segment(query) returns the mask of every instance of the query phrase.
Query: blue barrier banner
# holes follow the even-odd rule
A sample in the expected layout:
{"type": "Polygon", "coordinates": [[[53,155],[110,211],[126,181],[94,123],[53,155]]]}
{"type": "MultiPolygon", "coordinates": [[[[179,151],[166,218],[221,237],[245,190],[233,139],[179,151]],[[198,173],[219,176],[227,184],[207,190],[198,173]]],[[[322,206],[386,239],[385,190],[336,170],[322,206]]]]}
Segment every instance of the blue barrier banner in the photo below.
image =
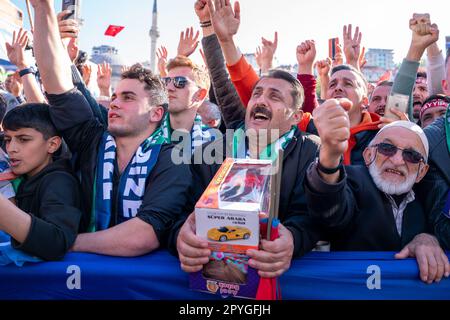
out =
{"type": "MultiPolygon", "coordinates": [[[[221,299],[213,295],[189,290],[189,276],[180,269],[179,260],[164,251],[158,251],[147,256],[136,258],[119,258],[85,254],[67,254],[65,261],[27,264],[21,268],[11,265],[0,268],[0,300],[67,300],[71,299],[82,300],[200,300],[221,299]]],[[[311,300],[315,299],[346,300],[450,300],[450,279],[444,279],[438,284],[428,285],[420,281],[417,264],[414,259],[396,260],[393,253],[359,252],[343,252],[325,253],[314,252],[293,261],[291,268],[280,280],[283,300],[311,300]]]]}

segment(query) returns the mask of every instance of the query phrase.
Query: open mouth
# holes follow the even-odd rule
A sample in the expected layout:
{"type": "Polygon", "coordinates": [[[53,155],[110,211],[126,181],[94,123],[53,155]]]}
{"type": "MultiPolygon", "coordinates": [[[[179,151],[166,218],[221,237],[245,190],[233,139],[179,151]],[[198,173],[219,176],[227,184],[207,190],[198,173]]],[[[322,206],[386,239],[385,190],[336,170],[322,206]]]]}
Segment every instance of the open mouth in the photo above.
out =
{"type": "Polygon", "coordinates": [[[386,169],[385,172],[393,175],[397,175],[403,177],[406,175],[402,172],[394,169],[386,169]]]}
{"type": "Polygon", "coordinates": [[[268,109],[264,107],[258,107],[255,107],[251,115],[252,119],[263,122],[264,121],[268,121],[272,119],[272,112],[268,109]]]}
{"type": "Polygon", "coordinates": [[[114,113],[110,113],[109,115],[109,119],[121,118],[120,117],[119,115],[114,113]]]}
{"type": "Polygon", "coordinates": [[[376,110],[376,113],[381,116],[384,116],[385,114],[385,107],[381,108],[380,108],[376,110]]]}
{"type": "Polygon", "coordinates": [[[269,120],[271,119],[266,115],[261,113],[256,113],[253,118],[256,120],[264,121],[269,120]]]}
{"type": "Polygon", "coordinates": [[[16,167],[20,165],[21,161],[16,159],[10,159],[10,162],[9,160],[11,167],[16,167]]]}

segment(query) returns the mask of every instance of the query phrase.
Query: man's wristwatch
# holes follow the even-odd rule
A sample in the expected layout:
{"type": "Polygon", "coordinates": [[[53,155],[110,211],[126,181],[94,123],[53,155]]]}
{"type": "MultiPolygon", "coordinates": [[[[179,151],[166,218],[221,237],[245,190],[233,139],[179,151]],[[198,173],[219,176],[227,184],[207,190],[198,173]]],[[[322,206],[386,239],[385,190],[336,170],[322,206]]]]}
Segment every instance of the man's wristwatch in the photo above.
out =
{"type": "Polygon", "coordinates": [[[317,169],[321,172],[328,175],[334,174],[340,171],[343,167],[343,160],[342,157],[339,166],[335,168],[327,168],[323,166],[322,165],[320,162],[319,156],[316,161],[317,165],[317,169]]]}
{"type": "Polygon", "coordinates": [[[20,77],[22,77],[28,74],[32,74],[34,75],[36,73],[34,69],[35,68],[30,67],[28,68],[22,69],[19,73],[20,77]]]}

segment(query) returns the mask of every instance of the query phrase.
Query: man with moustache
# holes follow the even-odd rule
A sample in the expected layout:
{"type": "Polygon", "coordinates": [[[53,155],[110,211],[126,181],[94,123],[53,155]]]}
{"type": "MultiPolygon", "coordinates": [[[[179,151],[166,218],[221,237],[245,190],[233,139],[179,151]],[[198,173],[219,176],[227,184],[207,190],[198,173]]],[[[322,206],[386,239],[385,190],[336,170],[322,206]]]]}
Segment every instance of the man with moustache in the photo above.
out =
{"type": "Polygon", "coordinates": [[[419,123],[420,123],[420,111],[422,106],[424,102],[428,97],[428,83],[427,76],[426,72],[418,72],[413,91],[413,116],[415,121],[419,123]]]}
{"type": "Polygon", "coordinates": [[[341,158],[347,147],[350,130],[349,114],[344,110],[351,108],[351,102],[345,99],[325,101],[326,111],[316,113],[315,120],[322,142],[320,154],[315,163],[309,168],[305,184],[309,213],[324,226],[327,240],[331,241],[331,249],[341,251],[397,251],[396,259],[415,257],[418,263],[422,280],[427,283],[438,282],[445,276],[450,276],[450,264],[430,226],[427,213],[417,199],[412,187],[421,181],[428,171],[429,144],[425,134],[419,126],[408,121],[398,121],[386,126],[380,130],[363,154],[366,166],[343,167],[341,158]]]}
{"type": "MultiPolygon", "coordinates": [[[[196,202],[215,175],[226,156],[224,150],[234,158],[277,159],[280,148],[284,150],[284,167],[281,184],[281,194],[279,211],[281,223],[279,240],[271,241],[263,240],[259,251],[251,250],[246,253],[250,256],[249,265],[259,271],[260,276],[270,278],[279,276],[288,270],[293,256],[299,256],[311,250],[320,239],[320,233],[307,215],[303,184],[307,168],[315,158],[318,148],[317,142],[299,131],[296,125],[302,114],[301,108],[304,100],[303,90],[299,81],[285,71],[275,70],[262,78],[256,85],[244,117],[230,126],[235,129],[233,136],[227,136],[208,145],[204,148],[216,150],[216,163],[208,164],[204,160],[199,164],[192,165],[195,190],[193,197],[196,202]]],[[[199,272],[208,261],[211,253],[208,249],[208,242],[195,236],[195,216],[193,212],[186,220],[181,220],[173,230],[170,241],[172,249],[178,251],[182,269],[187,272],[199,272]]]]}
{"type": "MultiPolygon", "coordinates": [[[[327,98],[349,98],[353,103],[352,109],[348,111],[350,115],[352,128],[349,140],[349,147],[344,156],[344,164],[363,164],[362,153],[379,129],[381,123],[378,115],[365,111],[368,101],[368,84],[362,73],[351,65],[341,65],[333,68],[327,92],[327,98]]],[[[206,2],[211,16],[211,23],[223,53],[231,79],[237,90],[244,105],[247,105],[255,84],[259,78],[236,46],[234,36],[239,30],[241,15],[239,2],[235,1],[233,11],[231,1],[210,1],[206,2]]],[[[317,134],[313,119],[309,116],[300,118],[298,124],[299,128],[306,129],[307,133],[317,134]]],[[[235,104],[235,112],[229,106],[226,110],[222,110],[223,114],[228,113],[236,114],[241,112],[239,105],[235,104]]],[[[311,55],[315,48],[310,42],[305,47],[304,56],[311,55]]],[[[305,65],[301,69],[312,71],[313,59],[305,59],[305,65]]],[[[304,87],[310,85],[313,81],[306,81],[304,87]]],[[[204,3],[200,6],[205,8],[205,1],[196,1],[204,3]]],[[[312,72],[305,77],[310,79],[312,72]]],[[[298,79],[305,79],[301,74],[298,79]]],[[[227,78],[226,73],[223,78],[227,78]]]]}
{"type": "Polygon", "coordinates": [[[368,112],[377,114],[382,117],[384,117],[386,108],[387,101],[391,91],[394,82],[387,81],[383,81],[375,88],[371,95],[369,104],[368,108],[368,112]]]}

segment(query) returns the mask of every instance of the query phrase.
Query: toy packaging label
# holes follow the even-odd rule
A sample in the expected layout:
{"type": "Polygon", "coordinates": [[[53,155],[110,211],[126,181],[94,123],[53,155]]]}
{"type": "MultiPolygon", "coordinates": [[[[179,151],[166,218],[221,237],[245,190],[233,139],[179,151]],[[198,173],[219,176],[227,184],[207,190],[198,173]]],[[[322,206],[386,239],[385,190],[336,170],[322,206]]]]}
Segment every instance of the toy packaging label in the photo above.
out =
{"type": "Polygon", "coordinates": [[[196,205],[196,235],[209,241],[209,247],[213,253],[208,263],[201,272],[190,275],[190,285],[191,289],[227,296],[247,298],[255,298],[259,282],[258,272],[248,266],[249,257],[244,254],[250,249],[258,250],[260,235],[260,216],[269,209],[272,162],[263,160],[226,159],[214,178],[196,205]]]}
{"type": "Polygon", "coordinates": [[[196,213],[197,235],[204,239],[208,240],[209,244],[209,248],[213,251],[217,251],[241,254],[245,254],[248,249],[258,249],[259,241],[259,211],[250,212],[231,210],[203,209],[197,209],[196,213]]]}

